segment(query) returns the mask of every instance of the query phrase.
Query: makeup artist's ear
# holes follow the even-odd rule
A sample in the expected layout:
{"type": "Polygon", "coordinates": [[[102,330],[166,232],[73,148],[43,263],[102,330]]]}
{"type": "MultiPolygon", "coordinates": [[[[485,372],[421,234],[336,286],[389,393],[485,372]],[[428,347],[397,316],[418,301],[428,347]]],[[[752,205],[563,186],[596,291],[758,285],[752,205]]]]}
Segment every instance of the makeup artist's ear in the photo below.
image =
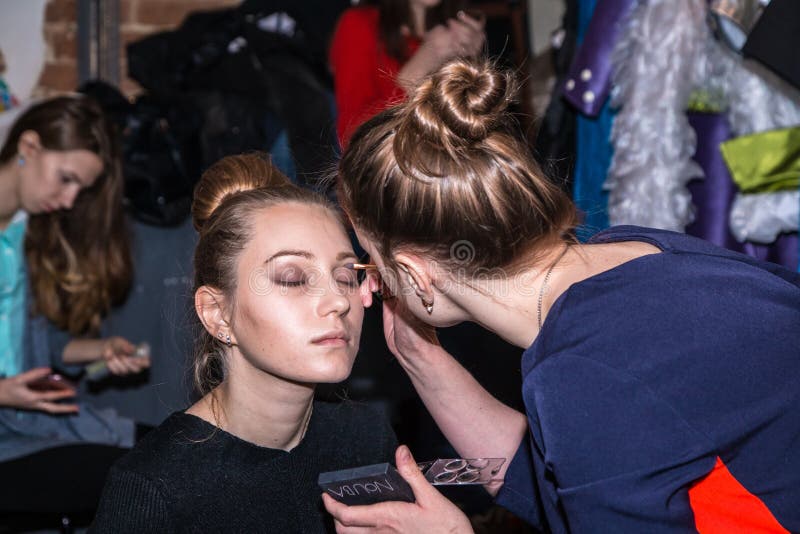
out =
{"type": "Polygon", "coordinates": [[[225,296],[221,291],[213,287],[204,285],[198,288],[195,294],[195,306],[196,312],[205,329],[214,337],[221,337],[232,336],[230,329],[230,321],[228,316],[225,296]]]}
{"type": "Polygon", "coordinates": [[[394,260],[399,270],[398,275],[414,289],[416,295],[427,302],[431,302],[433,298],[432,281],[428,269],[428,264],[416,255],[404,253],[399,253],[394,255],[394,260]]]}

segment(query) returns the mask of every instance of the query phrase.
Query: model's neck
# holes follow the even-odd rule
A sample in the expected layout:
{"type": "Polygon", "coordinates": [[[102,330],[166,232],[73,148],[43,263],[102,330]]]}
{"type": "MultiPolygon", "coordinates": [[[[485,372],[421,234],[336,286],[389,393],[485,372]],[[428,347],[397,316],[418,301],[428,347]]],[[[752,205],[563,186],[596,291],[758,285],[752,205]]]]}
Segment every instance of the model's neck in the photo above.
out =
{"type": "Polygon", "coordinates": [[[18,188],[18,180],[16,174],[16,167],[12,160],[0,165],[0,230],[5,229],[14,215],[20,208],[20,204],[18,188]]]}
{"type": "MultiPolygon", "coordinates": [[[[187,411],[202,418],[244,440],[260,446],[289,451],[298,445],[304,436],[310,420],[313,405],[314,385],[290,382],[253,367],[241,355],[233,354],[229,356],[227,378],[222,384],[187,411]],[[217,404],[212,409],[212,402],[217,404]]],[[[234,346],[233,351],[239,350],[234,346]]]]}

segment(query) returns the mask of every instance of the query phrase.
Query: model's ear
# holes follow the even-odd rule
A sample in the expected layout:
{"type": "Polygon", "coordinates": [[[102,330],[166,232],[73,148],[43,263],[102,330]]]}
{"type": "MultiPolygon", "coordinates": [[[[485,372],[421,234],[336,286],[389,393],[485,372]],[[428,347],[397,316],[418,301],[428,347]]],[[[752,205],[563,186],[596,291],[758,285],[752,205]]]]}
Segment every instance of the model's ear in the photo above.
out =
{"type": "Polygon", "coordinates": [[[219,289],[205,285],[198,288],[195,294],[195,306],[196,312],[201,322],[207,331],[214,337],[226,342],[230,336],[231,344],[235,342],[234,336],[230,324],[230,319],[228,303],[226,297],[219,289]]]}
{"type": "Polygon", "coordinates": [[[412,287],[416,295],[427,305],[433,303],[433,286],[431,273],[429,264],[417,255],[406,253],[399,253],[394,255],[393,259],[399,270],[398,274],[403,280],[407,284],[412,287]]]}
{"type": "Polygon", "coordinates": [[[19,137],[17,148],[17,153],[24,158],[28,160],[42,149],[41,142],[39,134],[33,130],[25,130],[19,137]]]}

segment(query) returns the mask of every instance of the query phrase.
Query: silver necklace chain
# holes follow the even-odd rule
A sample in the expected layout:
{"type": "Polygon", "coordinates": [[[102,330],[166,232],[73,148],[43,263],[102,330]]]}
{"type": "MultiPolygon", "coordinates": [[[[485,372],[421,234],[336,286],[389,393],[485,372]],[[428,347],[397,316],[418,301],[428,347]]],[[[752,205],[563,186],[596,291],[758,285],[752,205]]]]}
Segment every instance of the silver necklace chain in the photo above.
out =
{"type": "Polygon", "coordinates": [[[548,270],[542,283],[538,298],[537,313],[539,331],[542,327],[542,312],[543,300],[545,292],[548,287],[548,283],[554,267],[559,263],[569,249],[569,244],[566,244],[564,249],[548,270]]]}

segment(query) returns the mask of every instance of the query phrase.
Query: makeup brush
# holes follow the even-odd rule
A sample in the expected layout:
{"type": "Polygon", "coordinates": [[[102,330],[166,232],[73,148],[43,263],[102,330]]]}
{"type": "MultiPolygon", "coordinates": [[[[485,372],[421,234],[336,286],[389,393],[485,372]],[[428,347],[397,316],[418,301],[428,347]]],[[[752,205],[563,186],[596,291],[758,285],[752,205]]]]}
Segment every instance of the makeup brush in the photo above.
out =
{"type": "Polygon", "coordinates": [[[351,263],[345,263],[344,267],[349,269],[358,270],[377,269],[377,266],[374,264],[351,263]]]}

